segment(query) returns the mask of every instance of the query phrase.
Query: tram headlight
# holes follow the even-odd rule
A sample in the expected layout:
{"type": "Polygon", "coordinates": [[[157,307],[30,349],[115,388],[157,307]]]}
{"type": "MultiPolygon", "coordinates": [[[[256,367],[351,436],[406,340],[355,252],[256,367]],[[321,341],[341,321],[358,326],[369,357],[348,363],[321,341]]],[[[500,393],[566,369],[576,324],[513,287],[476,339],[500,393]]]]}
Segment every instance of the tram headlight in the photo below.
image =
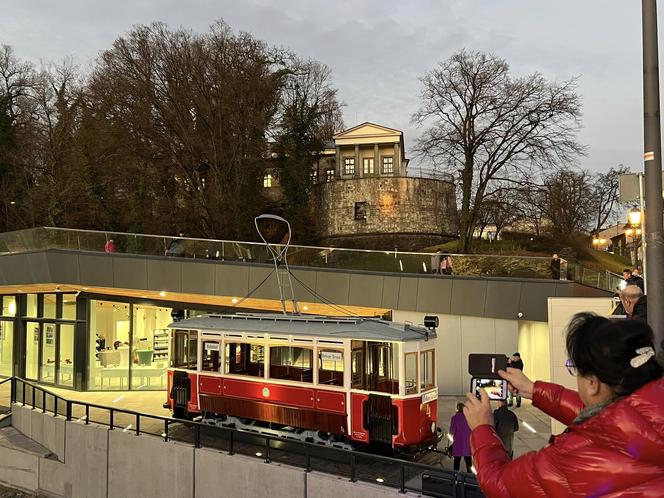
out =
{"type": "Polygon", "coordinates": [[[436,423],[432,421],[430,425],[431,434],[436,432],[436,423]]]}

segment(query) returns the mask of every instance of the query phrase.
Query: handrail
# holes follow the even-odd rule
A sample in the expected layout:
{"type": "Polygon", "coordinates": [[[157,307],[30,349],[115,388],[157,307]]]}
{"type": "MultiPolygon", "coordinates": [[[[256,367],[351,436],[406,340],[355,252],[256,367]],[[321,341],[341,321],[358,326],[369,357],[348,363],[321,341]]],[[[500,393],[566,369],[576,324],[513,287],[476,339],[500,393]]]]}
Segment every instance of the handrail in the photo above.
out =
{"type": "MultiPolygon", "coordinates": [[[[137,435],[144,434],[155,435],[141,429],[141,418],[162,421],[164,425],[164,431],[161,435],[165,442],[171,441],[189,442],[172,436],[169,431],[170,424],[181,423],[194,428],[194,448],[205,447],[200,433],[202,428],[210,429],[228,435],[229,447],[228,455],[233,455],[235,451],[234,442],[241,442],[241,436],[262,440],[265,456],[258,452],[256,456],[264,456],[265,463],[271,463],[274,455],[270,453],[272,442],[284,442],[283,438],[225,427],[214,426],[197,421],[182,420],[160,415],[147,414],[134,410],[112,407],[84,401],[67,399],[27,380],[14,376],[4,380],[0,384],[10,381],[12,385],[11,403],[18,403],[19,393],[18,384],[21,384],[21,405],[59,415],[59,403],[64,403],[66,420],[71,421],[75,418],[72,410],[74,406],[84,406],[86,415],[76,420],[90,425],[90,409],[108,410],[109,422],[93,421],[93,423],[106,426],[111,430],[122,427],[115,424],[115,415],[119,413],[135,417],[135,427],[132,432],[137,435]],[[48,395],[54,399],[53,409],[49,410],[46,403],[48,395]],[[42,407],[36,405],[36,392],[41,394],[42,407]],[[28,386],[32,391],[31,401],[29,404],[26,397],[28,386]]],[[[350,468],[350,479],[353,483],[359,480],[357,474],[357,458],[399,467],[398,485],[393,485],[385,478],[384,486],[396,488],[402,493],[412,491],[424,494],[423,486],[411,486],[406,479],[406,470],[411,469],[447,479],[454,483],[454,494],[451,498],[463,498],[466,493],[466,486],[475,490],[479,489],[479,484],[471,474],[442,469],[431,465],[385,456],[346,450],[302,441],[288,440],[287,442],[301,450],[305,457],[304,467],[306,472],[312,471],[312,453],[323,451],[341,458],[333,460],[346,462],[350,468]]],[[[279,452],[301,454],[281,445],[279,452]]],[[[323,459],[323,455],[315,455],[317,459],[323,459]]],[[[289,465],[299,465],[290,460],[289,465]]],[[[128,426],[122,429],[127,430],[128,426]]]]}

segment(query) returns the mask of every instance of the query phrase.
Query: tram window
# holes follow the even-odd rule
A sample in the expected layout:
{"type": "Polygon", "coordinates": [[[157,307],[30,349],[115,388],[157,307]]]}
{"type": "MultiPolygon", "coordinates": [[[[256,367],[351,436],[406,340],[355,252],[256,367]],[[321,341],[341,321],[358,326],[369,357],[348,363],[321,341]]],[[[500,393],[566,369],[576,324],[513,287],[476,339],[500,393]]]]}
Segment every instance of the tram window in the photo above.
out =
{"type": "Polygon", "coordinates": [[[197,332],[190,332],[177,329],[173,335],[173,347],[172,366],[175,368],[186,368],[195,369],[197,360],[196,352],[197,350],[197,332]]]}
{"type": "Polygon", "coordinates": [[[428,350],[420,353],[420,363],[422,371],[422,375],[420,388],[423,390],[431,388],[435,386],[435,378],[434,380],[435,368],[434,370],[435,361],[434,350],[428,350]]]}
{"type": "Polygon", "coordinates": [[[366,343],[359,341],[352,341],[351,348],[351,387],[355,389],[365,389],[365,355],[366,343]]]}
{"type": "Polygon", "coordinates": [[[188,351],[188,369],[196,369],[198,356],[197,355],[197,344],[198,346],[197,332],[193,331],[189,332],[188,351]]]}
{"type": "Polygon", "coordinates": [[[275,346],[270,348],[270,378],[274,379],[291,380],[301,382],[313,382],[312,365],[313,355],[313,351],[307,348],[287,346],[275,346]]]}
{"type": "Polygon", "coordinates": [[[336,350],[319,350],[319,359],[318,380],[319,384],[339,386],[343,386],[344,364],[343,352],[336,350]]]}
{"type": "Polygon", "coordinates": [[[227,343],[225,349],[225,373],[251,376],[258,377],[263,377],[264,373],[264,346],[255,344],[241,343],[227,343]]]}
{"type": "Polygon", "coordinates": [[[398,393],[398,346],[392,343],[380,342],[367,342],[367,358],[366,389],[373,391],[384,392],[394,394],[398,393]]]}
{"type": "Polygon", "coordinates": [[[418,391],[418,383],[417,360],[417,353],[407,353],[405,356],[405,382],[406,394],[416,394],[418,391]]]}
{"type": "Polygon", "coordinates": [[[202,361],[201,368],[204,371],[219,372],[220,362],[220,343],[217,341],[203,341],[202,361]]]}

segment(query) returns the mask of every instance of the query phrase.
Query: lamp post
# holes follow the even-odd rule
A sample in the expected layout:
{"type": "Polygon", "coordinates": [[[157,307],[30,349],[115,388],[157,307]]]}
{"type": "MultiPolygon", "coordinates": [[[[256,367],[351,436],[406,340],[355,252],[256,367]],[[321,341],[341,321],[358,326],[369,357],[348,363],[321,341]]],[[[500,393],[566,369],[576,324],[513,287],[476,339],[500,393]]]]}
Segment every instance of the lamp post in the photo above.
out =
{"type": "Polygon", "coordinates": [[[638,254],[642,233],[642,229],[641,225],[642,221],[640,209],[633,207],[627,214],[627,223],[624,228],[625,230],[626,243],[628,237],[631,238],[631,244],[630,257],[632,265],[636,265],[639,260],[644,261],[643,255],[640,259],[638,254]]]}
{"type": "Polygon", "coordinates": [[[664,350],[664,286],[664,238],[662,189],[659,73],[657,14],[657,0],[642,0],[643,81],[644,93],[644,160],[646,209],[649,214],[644,234],[646,245],[646,255],[648,274],[647,292],[649,296],[647,307],[648,321],[654,332],[655,348],[659,351],[664,350]]]}

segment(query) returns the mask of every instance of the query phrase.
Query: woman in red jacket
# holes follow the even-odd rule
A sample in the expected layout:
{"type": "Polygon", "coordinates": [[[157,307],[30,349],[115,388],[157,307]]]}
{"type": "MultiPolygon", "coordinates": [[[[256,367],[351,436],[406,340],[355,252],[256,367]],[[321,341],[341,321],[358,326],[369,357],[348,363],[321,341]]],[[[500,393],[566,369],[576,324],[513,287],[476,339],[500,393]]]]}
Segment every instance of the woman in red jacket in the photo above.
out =
{"type": "Polygon", "coordinates": [[[509,368],[507,372],[499,371],[500,375],[510,383],[510,389],[533,401],[533,405],[568,426],[564,433],[555,437],[551,443],[539,451],[528,453],[513,461],[509,459],[493,427],[491,407],[486,393],[481,393],[481,401],[469,393],[464,413],[472,430],[471,441],[474,462],[482,489],[488,497],[546,497],[550,498],[574,496],[595,497],[664,497],[664,382],[662,366],[656,360],[653,345],[653,333],[646,323],[639,320],[614,321],[591,314],[578,314],[572,321],[567,332],[568,370],[577,377],[578,393],[550,383],[530,381],[521,371],[509,368]]]}

